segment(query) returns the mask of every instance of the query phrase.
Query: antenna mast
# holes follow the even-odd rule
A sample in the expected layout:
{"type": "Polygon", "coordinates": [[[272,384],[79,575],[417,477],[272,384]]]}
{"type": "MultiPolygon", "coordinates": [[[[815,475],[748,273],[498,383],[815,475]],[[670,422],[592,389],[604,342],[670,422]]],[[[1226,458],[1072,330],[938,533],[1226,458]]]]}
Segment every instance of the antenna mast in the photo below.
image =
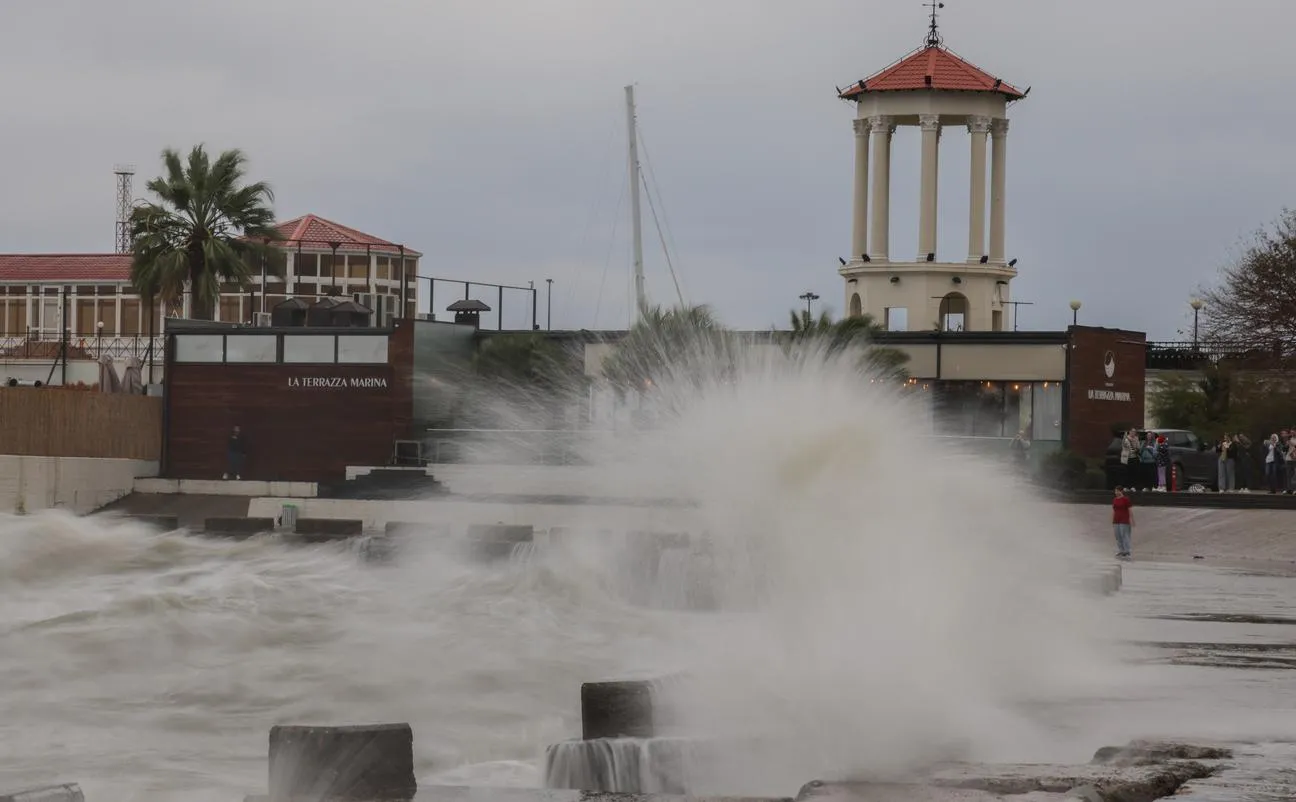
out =
{"type": "Polygon", "coordinates": [[[117,181],[117,212],[116,223],[115,252],[121,254],[131,253],[132,248],[130,226],[130,219],[133,196],[132,185],[135,168],[131,165],[119,164],[114,167],[114,171],[117,181]]]}
{"type": "Polygon", "coordinates": [[[640,168],[638,153],[635,98],[633,85],[626,85],[625,89],[627,106],[627,117],[629,152],[629,191],[631,202],[631,209],[633,237],[633,271],[635,302],[635,321],[642,320],[646,309],[641,211],[640,168]]]}

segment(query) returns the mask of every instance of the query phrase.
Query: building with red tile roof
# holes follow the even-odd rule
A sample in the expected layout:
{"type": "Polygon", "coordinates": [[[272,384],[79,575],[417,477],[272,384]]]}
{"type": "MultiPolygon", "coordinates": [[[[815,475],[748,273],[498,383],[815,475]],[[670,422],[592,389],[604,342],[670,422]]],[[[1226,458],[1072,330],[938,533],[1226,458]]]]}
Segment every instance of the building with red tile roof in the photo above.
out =
{"type": "MultiPolygon", "coordinates": [[[[226,285],[216,311],[217,320],[247,323],[284,300],[295,297],[311,302],[323,296],[338,295],[354,298],[375,313],[374,322],[383,325],[400,316],[402,299],[409,317],[416,309],[419,251],[309,213],[277,225],[282,240],[275,246],[283,252],[282,275],[254,276],[253,286],[247,289],[226,285]]],[[[77,336],[136,336],[149,333],[146,306],[130,286],[130,254],[86,254],[0,254],[0,334],[6,337],[58,337],[65,325],[77,336]]],[[[155,332],[160,332],[163,316],[188,310],[159,310],[155,332]]]]}
{"type": "Polygon", "coordinates": [[[1023,99],[1029,94],[945,48],[937,27],[938,3],[933,2],[930,27],[923,46],[875,73],[837,92],[839,98],[855,103],[855,159],[851,248],[839,271],[845,282],[845,304],[851,316],[870,315],[891,330],[908,330],[911,322],[923,330],[936,320],[942,330],[1001,331],[1009,325],[1010,282],[1016,275],[1015,261],[1007,258],[1005,232],[1007,105],[1023,99]],[[938,173],[941,142],[966,131],[971,152],[967,252],[942,256],[938,251],[938,173]],[[890,239],[891,160],[893,135],[904,126],[921,131],[920,208],[917,236],[894,250],[890,239]],[[987,187],[987,154],[991,163],[987,187]]]}

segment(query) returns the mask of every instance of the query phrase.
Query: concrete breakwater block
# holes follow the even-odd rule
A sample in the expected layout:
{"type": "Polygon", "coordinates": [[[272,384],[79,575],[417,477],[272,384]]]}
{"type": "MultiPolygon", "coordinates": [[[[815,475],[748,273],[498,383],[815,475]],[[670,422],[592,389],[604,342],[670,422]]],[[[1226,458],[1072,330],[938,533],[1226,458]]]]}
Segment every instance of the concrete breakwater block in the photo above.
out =
{"type": "Polygon", "coordinates": [[[204,533],[211,536],[221,537],[246,538],[261,534],[273,532],[275,528],[275,519],[268,517],[221,517],[204,519],[204,533]]]}
{"type": "Polygon", "coordinates": [[[0,792],[0,802],[86,802],[83,793],[78,784],[72,783],[40,787],[22,791],[10,792],[0,792]]]}
{"type": "Polygon", "coordinates": [[[597,682],[584,683],[581,687],[582,737],[586,741],[601,739],[632,738],[652,738],[656,731],[655,694],[653,681],[644,680],[597,682]]]}
{"type": "Polygon", "coordinates": [[[178,516],[172,515],[158,515],[138,514],[130,516],[133,520],[165,532],[172,532],[178,530],[180,527],[178,516]]]}
{"type": "Polygon", "coordinates": [[[413,765],[413,733],[409,723],[326,727],[306,726],[274,726],[269,734],[269,799],[274,802],[296,799],[333,800],[352,802],[412,800],[418,790],[413,765]]]}
{"type": "Polygon", "coordinates": [[[467,534],[469,555],[473,558],[486,561],[491,561],[510,558],[521,544],[532,544],[534,540],[534,527],[530,525],[506,525],[502,524],[486,525],[475,524],[469,526],[467,534]]]}
{"type": "Polygon", "coordinates": [[[631,793],[684,795],[688,793],[688,767],[693,748],[692,742],[679,738],[622,738],[572,741],[552,745],[545,751],[544,782],[546,788],[605,793],[631,793]]]}
{"type": "Polygon", "coordinates": [[[363,534],[364,528],[364,520],[354,519],[310,518],[298,518],[295,522],[293,531],[298,540],[309,543],[325,542],[359,536],[363,534]]]}

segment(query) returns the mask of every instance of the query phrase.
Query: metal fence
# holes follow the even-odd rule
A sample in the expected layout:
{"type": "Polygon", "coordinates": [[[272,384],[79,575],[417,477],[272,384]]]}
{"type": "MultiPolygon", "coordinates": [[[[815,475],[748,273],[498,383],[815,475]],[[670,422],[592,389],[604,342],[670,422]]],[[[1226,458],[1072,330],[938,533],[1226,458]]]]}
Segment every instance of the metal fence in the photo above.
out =
{"type": "Polygon", "coordinates": [[[64,348],[68,360],[99,360],[105,356],[114,359],[136,358],[145,363],[151,358],[160,364],[164,351],[164,338],[141,336],[74,336],[67,337],[66,342],[56,336],[0,337],[0,359],[62,360],[64,356],[64,348]]]}
{"type": "Polygon", "coordinates": [[[1291,347],[1279,342],[1201,342],[1151,341],[1147,343],[1146,368],[1157,370],[1197,370],[1221,364],[1227,364],[1255,369],[1275,369],[1296,364],[1296,357],[1291,347]]]}

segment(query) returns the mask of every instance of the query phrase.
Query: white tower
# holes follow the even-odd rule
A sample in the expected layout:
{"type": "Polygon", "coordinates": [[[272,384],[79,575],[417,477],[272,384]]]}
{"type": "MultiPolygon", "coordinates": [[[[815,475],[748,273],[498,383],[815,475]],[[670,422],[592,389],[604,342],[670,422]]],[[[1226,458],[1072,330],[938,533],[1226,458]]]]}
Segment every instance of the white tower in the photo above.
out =
{"type": "Polygon", "coordinates": [[[938,33],[934,9],[925,45],[889,67],[839,92],[839,97],[856,103],[854,200],[851,257],[839,271],[846,283],[846,307],[851,315],[867,314],[891,330],[1005,330],[1010,283],[1017,273],[1005,252],[1005,214],[1007,105],[1028,95],[946,50],[938,33]],[[937,203],[939,148],[944,130],[965,127],[971,144],[971,171],[967,253],[954,260],[937,255],[937,203]],[[915,251],[893,249],[889,237],[890,166],[892,138],[898,127],[919,127],[922,136],[919,224],[915,251]],[[987,136],[991,141],[989,189],[989,231],[987,240],[987,136]]]}

